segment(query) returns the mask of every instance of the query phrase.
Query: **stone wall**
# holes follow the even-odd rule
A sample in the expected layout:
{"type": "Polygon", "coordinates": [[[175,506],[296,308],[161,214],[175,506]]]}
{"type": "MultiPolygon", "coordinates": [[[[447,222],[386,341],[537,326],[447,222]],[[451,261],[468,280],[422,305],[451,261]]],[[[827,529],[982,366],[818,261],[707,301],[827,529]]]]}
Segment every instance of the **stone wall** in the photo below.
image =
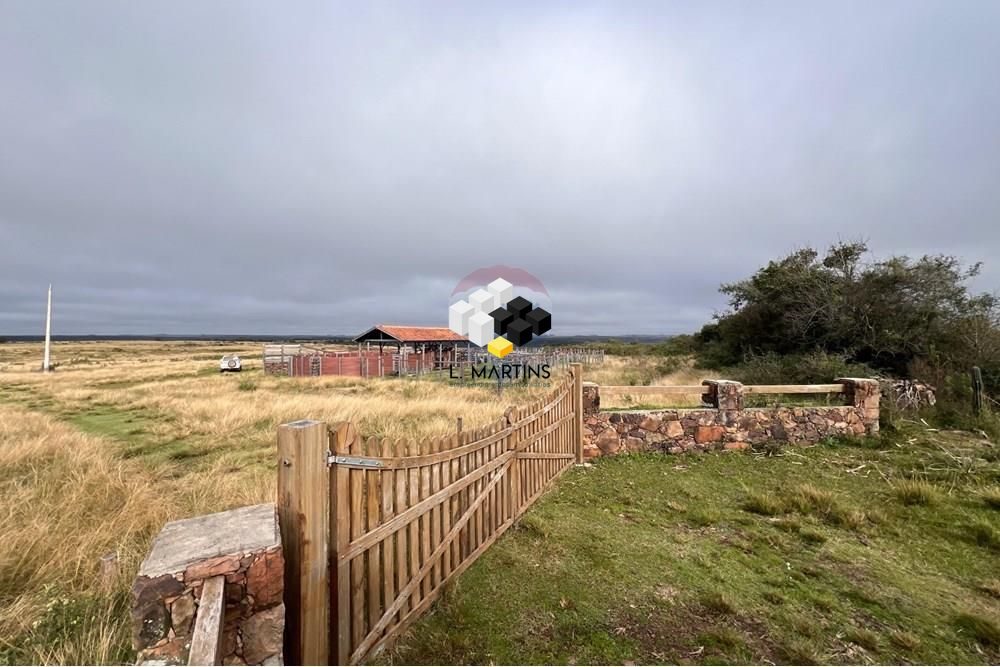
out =
{"type": "Polygon", "coordinates": [[[140,663],[155,661],[168,664],[186,664],[203,584],[210,577],[225,576],[225,605],[221,655],[226,665],[282,665],[284,618],[283,594],[284,566],[280,536],[274,505],[265,504],[168,523],[159,534],[141,567],[132,589],[133,645],[140,663]]]}
{"type": "Polygon", "coordinates": [[[785,442],[793,444],[813,443],[830,436],[856,436],[877,433],[879,416],[879,385],[874,379],[844,378],[835,381],[845,385],[846,406],[744,408],[742,385],[737,382],[719,380],[705,381],[706,392],[703,398],[711,407],[695,409],[604,411],[600,410],[600,386],[584,382],[584,458],[588,460],[600,456],[621,453],[654,452],[679,453],[694,450],[725,449],[745,449],[754,444],[769,442],[785,442]]]}
{"type": "Polygon", "coordinates": [[[275,375],[288,376],[290,373],[290,361],[266,361],[264,364],[264,373],[268,375],[275,375]]]}

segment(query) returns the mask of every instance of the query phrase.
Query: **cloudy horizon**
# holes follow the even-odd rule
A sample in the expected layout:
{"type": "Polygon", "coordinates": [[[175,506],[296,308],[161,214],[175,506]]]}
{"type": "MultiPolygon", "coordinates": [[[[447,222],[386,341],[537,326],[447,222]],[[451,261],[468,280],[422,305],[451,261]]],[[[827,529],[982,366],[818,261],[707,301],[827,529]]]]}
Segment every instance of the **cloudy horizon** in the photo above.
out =
{"type": "Polygon", "coordinates": [[[864,238],[876,255],[946,253],[985,263],[976,290],[997,291],[1000,269],[1000,2],[786,3],[461,3],[334,4],[70,2],[6,0],[0,4],[0,336],[42,334],[47,284],[54,284],[56,334],[243,334],[348,335],[380,322],[446,326],[449,297],[458,280],[478,267],[507,263],[538,276],[551,296],[555,334],[670,334],[694,331],[726,305],[717,288],[796,248],[864,238]]]}

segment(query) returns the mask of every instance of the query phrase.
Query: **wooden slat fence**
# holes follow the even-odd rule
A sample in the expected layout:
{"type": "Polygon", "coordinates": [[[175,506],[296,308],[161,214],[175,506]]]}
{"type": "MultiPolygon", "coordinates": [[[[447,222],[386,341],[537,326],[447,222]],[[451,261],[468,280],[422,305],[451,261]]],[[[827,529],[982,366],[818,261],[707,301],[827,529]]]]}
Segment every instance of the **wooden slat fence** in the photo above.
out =
{"type": "Polygon", "coordinates": [[[582,367],[575,363],[546,397],[527,405],[509,408],[502,418],[479,429],[427,440],[360,438],[348,423],[329,429],[321,422],[297,422],[279,427],[279,509],[286,560],[286,654],[289,664],[357,664],[389,645],[435,601],[449,580],[465,571],[573,463],[582,461],[582,367]],[[328,433],[329,451],[317,447],[311,433],[328,433]],[[314,458],[322,457],[327,470],[315,472],[314,458]]]}

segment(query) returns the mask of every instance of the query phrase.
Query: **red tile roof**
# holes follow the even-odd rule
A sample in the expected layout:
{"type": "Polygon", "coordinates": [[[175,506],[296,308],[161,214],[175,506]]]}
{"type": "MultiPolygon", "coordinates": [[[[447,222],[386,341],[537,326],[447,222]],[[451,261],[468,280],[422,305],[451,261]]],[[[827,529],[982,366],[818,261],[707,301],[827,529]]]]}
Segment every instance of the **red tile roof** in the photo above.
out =
{"type": "Polygon", "coordinates": [[[395,325],[378,325],[374,328],[401,342],[464,342],[468,339],[457,334],[446,327],[430,327],[395,325]]]}

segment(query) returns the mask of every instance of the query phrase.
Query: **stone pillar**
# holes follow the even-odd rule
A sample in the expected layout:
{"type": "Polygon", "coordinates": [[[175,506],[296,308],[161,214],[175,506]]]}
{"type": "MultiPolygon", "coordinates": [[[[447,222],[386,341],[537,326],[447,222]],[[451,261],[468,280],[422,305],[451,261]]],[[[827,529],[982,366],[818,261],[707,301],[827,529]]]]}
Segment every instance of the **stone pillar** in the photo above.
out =
{"type": "Polygon", "coordinates": [[[186,664],[199,601],[204,581],[215,576],[225,576],[225,607],[221,655],[226,665],[283,665],[284,606],[283,601],[284,565],[280,535],[274,504],[264,504],[167,523],[154,541],[151,551],[143,562],[132,588],[132,613],[133,643],[139,664],[156,660],[160,664],[186,664]]]}
{"type": "Polygon", "coordinates": [[[743,385],[739,382],[726,380],[706,380],[701,383],[707,387],[706,394],[703,395],[703,399],[714,407],[720,410],[727,411],[742,410],[743,385]]]}
{"type": "Polygon", "coordinates": [[[839,378],[834,381],[845,385],[845,397],[847,405],[853,406],[860,411],[862,420],[869,434],[879,432],[879,417],[880,387],[877,380],[865,378],[839,378]]]}
{"type": "Polygon", "coordinates": [[[600,408],[600,396],[599,385],[592,382],[582,382],[583,408],[584,417],[596,414],[600,408]]]}

